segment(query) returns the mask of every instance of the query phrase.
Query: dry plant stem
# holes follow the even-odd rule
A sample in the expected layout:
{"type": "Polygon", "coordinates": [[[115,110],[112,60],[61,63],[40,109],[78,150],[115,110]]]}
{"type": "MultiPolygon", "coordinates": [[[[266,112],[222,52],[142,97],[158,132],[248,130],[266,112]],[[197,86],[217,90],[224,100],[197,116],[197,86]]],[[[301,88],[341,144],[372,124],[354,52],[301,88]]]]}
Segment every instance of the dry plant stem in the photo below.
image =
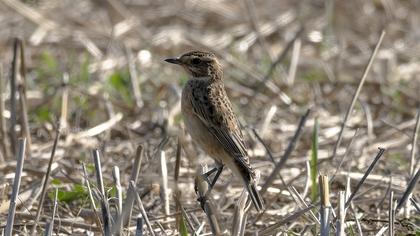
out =
{"type": "Polygon", "coordinates": [[[18,92],[19,93],[20,111],[20,119],[21,127],[22,131],[26,138],[27,142],[27,148],[26,149],[29,154],[31,150],[31,145],[32,143],[30,134],[28,118],[27,109],[26,83],[26,71],[24,53],[24,44],[22,40],[19,40],[20,56],[20,77],[16,80],[18,92]]]}
{"type": "Polygon", "coordinates": [[[339,213],[339,218],[337,222],[337,226],[336,233],[337,236],[345,236],[345,232],[346,226],[345,219],[346,213],[345,204],[346,198],[345,193],[344,191],[340,191],[339,194],[339,207],[338,205],[339,213]]]}
{"type": "Polygon", "coordinates": [[[259,232],[258,231],[258,235],[273,235],[273,233],[277,231],[277,229],[284,225],[290,222],[292,222],[307,212],[311,210],[314,206],[312,205],[308,207],[295,212],[284,218],[278,222],[259,232]]]}
{"type": "Polygon", "coordinates": [[[299,60],[302,42],[301,39],[297,38],[293,44],[292,56],[287,79],[287,84],[291,87],[294,83],[295,78],[299,60]]]}
{"type": "Polygon", "coordinates": [[[120,215],[122,211],[122,190],[120,178],[120,171],[118,167],[119,166],[114,166],[113,169],[112,173],[117,194],[118,210],[118,215],[120,215]]]}
{"type": "Polygon", "coordinates": [[[179,173],[181,161],[181,143],[179,135],[177,141],[176,158],[174,174],[174,179],[176,184],[175,187],[178,188],[178,183],[179,173]]]}
{"type": "Polygon", "coordinates": [[[389,204],[388,217],[389,225],[388,230],[389,234],[387,235],[391,236],[394,236],[394,224],[395,216],[394,199],[394,193],[392,190],[390,193],[389,200],[389,204]]]}
{"type": "Polygon", "coordinates": [[[278,109],[279,108],[275,105],[272,105],[269,110],[265,116],[265,117],[261,125],[260,131],[261,137],[265,137],[266,133],[269,128],[269,126],[272,120],[278,109]]]}
{"type": "MultiPolygon", "coordinates": [[[[420,124],[420,105],[419,105],[417,110],[416,123],[414,130],[413,135],[411,146],[412,147],[411,151],[410,162],[410,170],[409,175],[410,173],[410,178],[413,177],[415,169],[416,169],[416,163],[415,159],[417,143],[418,135],[420,124]]],[[[410,218],[410,203],[411,202],[407,201],[405,207],[405,216],[406,218],[410,218]]],[[[408,197],[409,198],[411,197],[411,193],[408,197]]]]}
{"type": "Polygon", "coordinates": [[[16,131],[17,117],[16,92],[16,84],[18,71],[17,66],[18,68],[18,45],[19,40],[15,38],[13,49],[13,57],[11,73],[10,86],[10,110],[11,114],[10,123],[10,132],[9,130],[11,149],[13,154],[17,153],[16,152],[17,136],[16,131]]]}
{"type": "MultiPolygon", "coordinates": [[[[168,175],[166,159],[166,154],[164,150],[160,151],[160,169],[161,179],[162,183],[161,184],[163,194],[164,210],[164,214],[169,216],[170,212],[169,194],[168,183],[168,175]]],[[[168,220],[168,219],[169,218],[165,219],[168,220]]]]}
{"type": "Polygon", "coordinates": [[[50,222],[49,221],[46,227],[45,234],[47,236],[51,236],[54,228],[54,224],[55,216],[57,208],[58,203],[57,205],[58,192],[58,188],[56,188],[55,191],[54,203],[53,210],[52,218],[50,222]]]}
{"type": "Polygon", "coordinates": [[[311,181],[310,170],[310,163],[307,159],[307,161],[305,161],[305,171],[306,175],[304,189],[302,195],[302,196],[304,199],[307,195],[309,190],[309,186],[311,181]]]}
{"type": "Polygon", "coordinates": [[[331,206],[329,196],[329,185],[328,176],[324,175],[320,175],[319,178],[320,196],[321,200],[320,217],[320,224],[321,222],[320,231],[320,235],[323,236],[327,236],[329,235],[330,227],[330,210],[331,206]]]}
{"type": "MultiPolygon", "coordinates": [[[[295,201],[299,206],[302,209],[304,209],[308,207],[307,203],[305,201],[298,191],[296,189],[294,186],[289,186],[288,189],[291,194],[295,201]],[[296,198],[293,197],[294,195],[296,198]]],[[[309,213],[314,222],[318,224],[322,224],[321,223],[311,209],[309,212],[309,213]]]]}
{"type": "Polygon", "coordinates": [[[35,217],[35,221],[30,234],[34,236],[36,232],[36,228],[40,217],[47,190],[49,180],[51,172],[51,168],[54,160],[55,154],[57,148],[58,142],[60,135],[60,124],[57,128],[56,133],[49,161],[45,175],[43,179],[44,179],[41,192],[41,198],[40,198],[37,210],[35,217]]]}
{"type": "Polygon", "coordinates": [[[419,182],[420,178],[420,169],[419,167],[414,177],[410,180],[408,185],[404,193],[401,197],[396,208],[395,213],[397,214],[409,197],[415,188],[416,184],[419,182]]]}
{"type": "Polygon", "coordinates": [[[68,73],[64,73],[63,76],[63,80],[62,97],[60,121],[60,125],[63,129],[67,129],[68,125],[67,121],[68,113],[69,87],[68,89],[69,75],[68,73]]]}
{"type": "MultiPolygon", "coordinates": [[[[118,215],[117,213],[118,218],[121,218],[123,208],[122,207],[122,190],[120,176],[120,168],[119,170],[118,166],[114,166],[114,167],[112,170],[112,176],[114,179],[115,188],[117,189],[117,193],[118,209],[118,215]]],[[[121,223],[119,226],[119,232],[122,232],[123,230],[123,226],[121,223]]],[[[116,227],[117,226],[116,224],[112,227],[116,227]]]]}
{"type": "Polygon", "coordinates": [[[138,236],[142,236],[143,234],[143,219],[140,217],[138,217],[136,221],[136,228],[135,235],[138,236]]]}
{"type": "Polygon", "coordinates": [[[310,113],[310,109],[308,109],[305,114],[301,117],[298,127],[294,135],[281,159],[276,165],[274,169],[271,173],[262,187],[260,191],[260,195],[264,195],[267,190],[271,185],[276,178],[280,170],[284,165],[292,152],[293,151],[296,144],[300,137],[300,135],[302,131],[308,117],[310,113]]]}
{"type": "MultiPolygon", "coordinates": [[[[73,229],[76,228],[83,229],[96,232],[101,232],[101,229],[98,227],[92,226],[92,224],[87,224],[79,222],[76,222],[74,218],[69,219],[67,218],[62,218],[58,219],[55,219],[53,223],[58,224],[62,226],[69,226],[73,228],[73,229]]],[[[18,212],[17,214],[16,212],[16,217],[20,219],[32,220],[33,219],[33,215],[29,213],[24,213],[18,212]]],[[[42,216],[41,219],[45,221],[49,219],[48,218],[47,216],[42,216]]]]}
{"type": "Polygon", "coordinates": [[[134,191],[135,196],[137,200],[138,205],[143,218],[145,221],[150,234],[153,236],[155,235],[155,234],[152,227],[147,215],[147,214],[144,208],[143,204],[135,186],[135,185],[134,181],[130,181],[130,185],[129,188],[130,188],[133,193],[134,191]]]}
{"type": "Polygon", "coordinates": [[[0,156],[4,158],[4,159],[0,161],[2,162],[7,159],[10,155],[7,142],[6,122],[4,115],[3,117],[5,104],[4,102],[3,91],[4,84],[3,77],[3,68],[1,64],[0,65],[0,135],[1,139],[0,144],[0,152],[1,150],[3,155],[0,156]]]}
{"type": "Polygon", "coordinates": [[[410,160],[410,177],[412,177],[416,168],[416,163],[415,158],[417,150],[417,143],[418,135],[420,128],[420,104],[417,109],[417,111],[416,122],[411,145],[412,146],[410,160]]]}
{"type": "Polygon", "coordinates": [[[196,192],[198,196],[198,200],[202,208],[208,219],[209,224],[212,232],[215,235],[221,235],[222,230],[219,221],[218,217],[219,213],[215,206],[213,202],[209,197],[209,186],[208,182],[204,179],[203,174],[207,173],[207,168],[203,167],[200,173],[196,176],[195,183],[196,192]]]}
{"type": "Polygon", "coordinates": [[[354,216],[354,217],[358,231],[358,234],[357,235],[363,236],[363,234],[359,218],[358,219],[357,214],[354,208],[353,204],[351,204],[350,208],[354,216]]]}
{"type": "Polygon", "coordinates": [[[232,226],[231,233],[232,236],[240,236],[244,235],[245,231],[247,217],[247,213],[249,209],[251,201],[250,203],[248,200],[248,195],[245,189],[244,189],[240,197],[235,205],[235,211],[234,213],[232,226]]]}
{"type": "Polygon", "coordinates": [[[96,149],[92,151],[92,156],[94,161],[98,187],[101,195],[101,205],[102,211],[103,225],[104,235],[107,236],[111,236],[110,227],[109,208],[104,186],[102,174],[102,170],[99,150],[96,149]]]}
{"type": "Polygon", "coordinates": [[[379,148],[379,151],[377,155],[371,164],[368,168],[364,175],[357,185],[354,190],[351,194],[349,198],[347,200],[345,206],[345,208],[348,208],[349,205],[353,199],[355,195],[362,185],[370,173],[373,169],[375,165],[379,159],[383,154],[385,151],[385,149],[383,148],[379,148]]]}
{"type": "Polygon", "coordinates": [[[343,123],[342,123],[338,137],[338,138],[334,146],[333,153],[331,159],[334,159],[336,155],[338,149],[341,143],[344,129],[347,124],[348,120],[362,88],[366,79],[371,66],[372,66],[374,58],[375,58],[379,50],[381,44],[385,35],[385,31],[382,31],[382,32],[373,52],[372,53],[370,57],[369,61],[364,71],[363,75],[355,92],[349,107],[346,112],[343,123]]]}
{"type": "Polygon", "coordinates": [[[131,50],[126,46],[126,50],[128,66],[130,75],[130,79],[133,91],[133,93],[137,108],[139,109],[143,107],[143,103],[141,94],[139,86],[140,85],[138,76],[137,72],[136,63],[135,64],[136,61],[131,50]]]}
{"type": "MultiPolygon", "coordinates": [[[[132,209],[135,198],[134,192],[130,191],[128,191],[127,196],[123,205],[122,209],[121,214],[117,219],[112,229],[112,234],[115,235],[121,233],[121,231],[126,224],[128,228],[132,213],[132,209]]],[[[141,166],[143,155],[143,146],[139,145],[137,148],[133,166],[132,165],[132,170],[130,176],[130,181],[134,181],[135,185],[136,184],[141,166]]]]}
{"type": "Polygon", "coordinates": [[[413,198],[410,198],[410,200],[413,205],[417,211],[419,214],[420,212],[420,207],[417,203],[413,198]]]}
{"type": "Polygon", "coordinates": [[[337,174],[341,168],[341,167],[345,160],[348,155],[349,151],[350,152],[354,139],[355,141],[355,137],[356,137],[359,130],[360,129],[356,129],[356,130],[346,149],[346,151],[344,155],[340,161],[340,162],[330,180],[330,182],[331,184],[337,174]]]}
{"type": "Polygon", "coordinates": [[[17,161],[14,181],[13,183],[13,187],[9,208],[6,227],[4,233],[5,236],[11,236],[12,234],[13,227],[16,207],[16,202],[18,197],[21,180],[22,173],[25,155],[26,142],[26,138],[20,138],[18,141],[18,149],[17,158],[16,156],[17,161]]]}
{"type": "Polygon", "coordinates": [[[271,162],[272,160],[272,163],[275,163],[275,161],[273,156],[269,148],[265,143],[261,137],[258,133],[253,127],[252,129],[253,133],[257,139],[263,146],[266,152],[270,159],[271,162]]]}
{"type": "Polygon", "coordinates": [[[179,207],[180,207],[181,213],[184,218],[186,221],[189,228],[190,228],[192,232],[196,232],[196,231],[191,220],[188,215],[186,210],[184,208],[178,197],[179,196],[175,196],[175,200],[179,207]]]}
{"type": "MultiPolygon", "coordinates": [[[[90,184],[87,172],[86,167],[84,163],[82,163],[82,168],[85,181],[88,190],[89,196],[89,198],[92,208],[97,219],[98,224],[100,225],[100,229],[102,230],[103,229],[99,214],[98,213],[94,200],[91,187],[90,184]]],[[[103,234],[103,231],[102,232],[103,234]]]]}

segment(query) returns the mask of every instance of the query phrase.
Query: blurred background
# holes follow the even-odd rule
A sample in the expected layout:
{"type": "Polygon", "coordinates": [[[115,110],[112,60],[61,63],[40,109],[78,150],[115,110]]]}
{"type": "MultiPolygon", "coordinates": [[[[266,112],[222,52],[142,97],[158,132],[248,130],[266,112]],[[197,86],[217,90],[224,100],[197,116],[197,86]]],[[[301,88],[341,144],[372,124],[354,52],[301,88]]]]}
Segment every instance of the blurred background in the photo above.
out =
{"type": "MultiPolygon", "coordinates": [[[[226,88],[235,110],[245,128],[253,165],[262,172],[262,183],[283,154],[307,109],[311,109],[300,139],[281,172],[283,178],[301,192],[305,192],[305,164],[311,158],[312,132],[317,117],[319,124],[319,139],[318,160],[329,160],[320,164],[317,171],[331,175],[346,155],[332,187],[333,199],[345,183],[345,176],[351,174],[355,185],[381,146],[387,149],[385,156],[373,172],[378,178],[368,184],[372,189],[360,197],[360,210],[366,219],[384,216],[388,206],[378,204],[392,188],[399,197],[417,166],[419,157],[416,153],[414,165],[411,160],[412,140],[420,96],[420,2],[416,0],[333,1],[223,0],[167,0],[82,0],[38,1],[0,0],[0,66],[1,92],[5,105],[3,116],[6,131],[0,135],[5,144],[0,147],[2,176],[11,184],[13,171],[13,138],[8,139],[12,116],[10,80],[12,71],[14,38],[20,38],[24,43],[24,75],[17,76],[17,82],[25,89],[26,109],[17,108],[18,114],[28,114],[26,121],[19,115],[15,131],[31,139],[26,171],[21,190],[31,196],[39,192],[42,177],[49,158],[57,120],[63,129],[56,156],[57,165],[51,175],[63,194],[74,191],[74,184],[82,182],[81,162],[91,163],[90,151],[98,147],[103,154],[104,172],[111,183],[111,167],[117,165],[122,173],[122,182],[127,186],[136,146],[141,143],[145,148],[145,158],[140,177],[148,212],[153,215],[161,214],[159,194],[154,195],[152,186],[159,185],[159,158],[155,157],[158,150],[166,150],[170,186],[173,186],[177,139],[181,140],[183,150],[179,184],[185,187],[183,203],[187,209],[198,208],[192,182],[200,162],[195,156],[203,154],[184,133],[180,108],[180,92],[188,77],[180,68],[167,64],[162,60],[193,50],[206,50],[216,53],[223,65],[226,88]],[[373,50],[383,30],[386,34],[342,134],[343,139],[334,159],[330,160],[347,110],[358,86],[373,50]],[[390,185],[389,175],[394,179],[390,185]]],[[[276,222],[276,216],[291,212],[297,207],[279,180],[275,180],[267,193],[272,211],[266,215],[267,221],[258,223],[259,227],[276,222]]],[[[238,197],[240,184],[228,179],[230,172],[225,171],[221,186],[214,192],[215,198],[229,208],[222,189],[229,185],[233,186],[226,199],[238,197]]],[[[62,204],[63,216],[76,217],[85,207],[75,198],[62,204]],[[75,206],[79,210],[69,210],[67,206],[75,206]]],[[[376,232],[382,225],[366,223],[362,228],[368,232],[376,232]]],[[[23,208],[33,212],[36,202],[21,202],[23,208]]],[[[300,233],[305,224],[298,222],[289,231],[300,233]]],[[[400,232],[414,232],[412,227],[398,225],[400,232]]],[[[43,211],[51,211],[52,205],[48,203],[43,211]]],[[[200,220],[206,217],[198,212],[200,220]]],[[[225,218],[229,219],[229,213],[223,213],[225,218]]]]}

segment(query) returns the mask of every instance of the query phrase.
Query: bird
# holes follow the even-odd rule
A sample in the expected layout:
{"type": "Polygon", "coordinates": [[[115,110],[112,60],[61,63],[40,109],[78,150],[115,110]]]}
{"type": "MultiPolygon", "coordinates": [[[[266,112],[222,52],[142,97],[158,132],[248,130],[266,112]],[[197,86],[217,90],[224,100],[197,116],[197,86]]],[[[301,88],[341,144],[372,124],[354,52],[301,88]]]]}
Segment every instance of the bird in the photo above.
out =
{"type": "Polygon", "coordinates": [[[225,90],[222,67],[214,53],[203,51],[190,51],[178,57],[165,59],[166,62],[181,66],[189,74],[189,78],[182,90],[181,103],[181,111],[184,121],[185,127],[194,142],[208,155],[215,160],[217,167],[206,174],[208,175],[217,171],[213,180],[210,184],[210,189],[213,187],[225,165],[232,171],[235,176],[239,177],[242,181],[256,210],[260,212],[264,210],[264,201],[257,189],[256,176],[255,172],[250,163],[247,148],[241,128],[240,124],[234,112],[230,101],[225,90]]]}

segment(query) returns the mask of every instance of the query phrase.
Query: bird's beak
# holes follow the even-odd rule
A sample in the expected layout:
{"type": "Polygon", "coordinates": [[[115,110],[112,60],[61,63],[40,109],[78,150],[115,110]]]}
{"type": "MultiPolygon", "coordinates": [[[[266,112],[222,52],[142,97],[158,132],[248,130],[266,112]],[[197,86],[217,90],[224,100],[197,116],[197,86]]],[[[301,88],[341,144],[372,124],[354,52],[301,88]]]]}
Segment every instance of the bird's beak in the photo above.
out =
{"type": "Polygon", "coordinates": [[[176,64],[181,64],[181,62],[179,58],[169,58],[167,59],[163,60],[167,62],[169,63],[176,64]]]}

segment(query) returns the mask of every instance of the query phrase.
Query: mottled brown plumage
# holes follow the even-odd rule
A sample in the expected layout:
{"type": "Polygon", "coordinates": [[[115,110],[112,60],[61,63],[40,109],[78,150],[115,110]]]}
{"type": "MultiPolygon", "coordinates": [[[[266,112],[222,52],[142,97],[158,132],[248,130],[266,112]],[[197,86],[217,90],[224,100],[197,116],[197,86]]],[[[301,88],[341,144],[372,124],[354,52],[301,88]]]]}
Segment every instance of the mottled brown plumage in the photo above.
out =
{"type": "Polygon", "coordinates": [[[218,162],[229,167],[235,175],[241,177],[258,212],[264,208],[262,199],[256,188],[254,169],[250,166],[247,149],[239,123],[233,111],[225,90],[223,82],[223,74],[222,69],[215,55],[211,53],[198,51],[194,51],[185,54],[178,58],[168,59],[165,61],[172,63],[181,65],[191,76],[184,88],[182,92],[181,108],[186,128],[194,141],[209,155],[218,162]]]}

